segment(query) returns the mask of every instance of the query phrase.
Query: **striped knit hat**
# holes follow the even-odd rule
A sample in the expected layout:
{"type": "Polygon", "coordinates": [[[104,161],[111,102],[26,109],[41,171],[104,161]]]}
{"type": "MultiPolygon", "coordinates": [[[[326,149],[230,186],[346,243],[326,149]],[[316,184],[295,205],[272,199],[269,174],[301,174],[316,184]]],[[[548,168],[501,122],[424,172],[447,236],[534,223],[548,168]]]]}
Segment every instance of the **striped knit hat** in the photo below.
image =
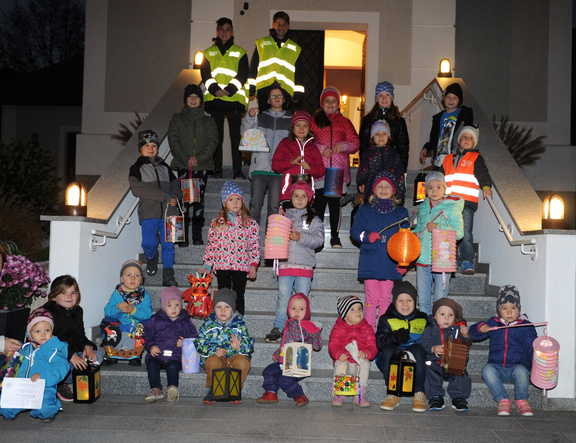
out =
{"type": "Polygon", "coordinates": [[[350,295],[338,299],[337,304],[337,310],[339,315],[344,319],[349,311],[353,305],[358,303],[363,306],[363,304],[359,297],[350,295]]]}
{"type": "Polygon", "coordinates": [[[53,316],[46,308],[41,307],[36,309],[29,315],[27,329],[28,334],[34,325],[40,322],[44,321],[48,322],[53,329],[54,325],[53,316]]]}

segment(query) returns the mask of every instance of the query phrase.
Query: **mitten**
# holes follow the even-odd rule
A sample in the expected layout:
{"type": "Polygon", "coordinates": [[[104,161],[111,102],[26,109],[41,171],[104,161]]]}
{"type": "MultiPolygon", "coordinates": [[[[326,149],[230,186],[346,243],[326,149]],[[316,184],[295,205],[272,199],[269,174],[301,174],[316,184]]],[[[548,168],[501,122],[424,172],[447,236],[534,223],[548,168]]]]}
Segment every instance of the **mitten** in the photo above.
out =
{"type": "Polygon", "coordinates": [[[376,242],[377,240],[381,240],[382,237],[376,232],[370,232],[369,236],[368,237],[369,242],[372,243],[376,242]]]}
{"type": "Polygon", "coordinates": [[[320,331],[320,328],[313,322],[309,320],[302,320],[301,323],[302,328],[308,332],[308,333],[312,334],[320,331]]]}
{"type": "Polygon", "coordinates": [[[410,334],[408,329],[406,328],[403,328],[393,331],[393,338],[399,343],[403,343],[408,342],[410,338],[410,334]]]}

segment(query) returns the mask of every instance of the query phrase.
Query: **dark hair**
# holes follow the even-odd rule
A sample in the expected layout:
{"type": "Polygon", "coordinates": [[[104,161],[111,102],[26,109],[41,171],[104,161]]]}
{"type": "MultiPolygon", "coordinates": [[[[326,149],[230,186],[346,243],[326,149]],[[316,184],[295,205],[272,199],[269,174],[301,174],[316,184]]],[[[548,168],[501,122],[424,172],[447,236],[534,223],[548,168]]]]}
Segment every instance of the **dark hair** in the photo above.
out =
{"type": "MultiPolygon", "coordinates": [[[[292,127],[287,137],[290,141],[296,141],[297,138],[294,132],[294,131],[293,127],[292,127]]],[[[314,135],[314,134],[310,128],[309,126],[309,130],[308,135],[306,139],[307,140],[315,136],[314,135]]]]}
{"type": "Polygon", "coordinates": [[[273,23],[276,22],[277,19],[282,19],[288,23],[289,25],[290,23],[290,18],[288,14],[286,12],[282,11],[279,11],[275,13],[273,17],[273,23]]]}
{"type": "Polygon", "coordinates": [[[282,108],[284,110],[288,109],[288,107],[291,102],[291,97],[277,81],[274,82],[274,83],[269,86],[268,99],[269,101],[270,97],[271,91],[275,89],[279,89],[283,95],[284,101],[282,108]]]}
{"type": "Polygon", "coordinates": [[[50,287],[50,291],[48,296],[49,300],[55,300],[58,295],[70,287],[74,287],[78,294],[78,298],[77,302],[75,306],[78,306],[80,304],[81,296],[80,290],[77,282],[75,278],[69,275],[63,275],[55,278],[52,282],[50,287]]]}
{"type": "Polygon", "coordinates": [[[319,109],[314,116],[315,125],[322,129],[331,125],[330,119],[323,109],[319,109]]]}
{"type": "Polygon", "coordinates": [[[233,30],[233,25],[232,20],[226,17],[222,17],[216,21],[217,27],[221,27],[225,25],[225,24],[229,24],[233,30]]]}
{"type": "MultiPolygon", "coordinates": [[[[402,119],[401,113],[398,108],[394,103],[393,98],[391,104],[391,105],[386,114],[389,120],[395,120],[402,119]]],[[[375,122],[379,117],[379,113],[380,107],[377,101],[376,101],[373,107],[367,115],[371,117],[375,122]]]]}

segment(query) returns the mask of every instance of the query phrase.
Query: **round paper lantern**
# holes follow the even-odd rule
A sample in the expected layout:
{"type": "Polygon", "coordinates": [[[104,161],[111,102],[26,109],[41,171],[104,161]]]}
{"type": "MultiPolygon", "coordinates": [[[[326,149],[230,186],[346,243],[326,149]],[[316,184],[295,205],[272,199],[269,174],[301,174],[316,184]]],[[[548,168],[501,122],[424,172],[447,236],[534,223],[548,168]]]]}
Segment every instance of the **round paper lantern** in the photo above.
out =
{"type": "Polygon", "coordinates": [[[419,257],[421,249],[421,243],[417,236],[412,233],[409,229],[404,229],[400,228],[398,232],[392,236],[388,242],[388,248],[387,246],[388,253],[393,260],[397,261],[399,266],[407,266],[419,257]]]}
{"type": "Polygon", "coordinates": [[[533,343],[534,354],[533,352],[533,361],[531,373],[531,380],[534,385],[544,390],[553,388],[557,385],[558,379],[558,370],[559,344],[556,340],[549,336],[538,336],[533,343]]]}
{"type": "Polygon", "coordinates": [[[274,214],[268,217],[268,222],[264,248],[264,259],[287,259],[289,254],[290,230],[291,230],[292,222],[288,217],[280,214],[274,214]]]}

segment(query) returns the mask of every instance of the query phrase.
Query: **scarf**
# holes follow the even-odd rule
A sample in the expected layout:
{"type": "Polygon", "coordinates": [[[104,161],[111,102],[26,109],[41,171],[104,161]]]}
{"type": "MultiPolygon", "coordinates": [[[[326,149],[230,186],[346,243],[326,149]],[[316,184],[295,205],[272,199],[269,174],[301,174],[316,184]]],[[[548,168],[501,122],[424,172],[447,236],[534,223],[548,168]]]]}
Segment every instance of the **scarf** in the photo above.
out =
{"type": "Polygon", "coordinates": [[[145,290],[142,284],[136,290],[128,292],[124,289],[122,284],[117,284],[116,290],[121,296],[124,301],[129,303],[133,306],[139,305],[143,300],[145,294],[145,290]]]}
{"type": "Polygon", "coordinates": [[[392,199],[380,199],[376,197],[375,197],[373,201],[373,205],[376,209],[379,212],[384,214],[390,212],[395,209],[394,208],[394,203],[392,199]]]}

